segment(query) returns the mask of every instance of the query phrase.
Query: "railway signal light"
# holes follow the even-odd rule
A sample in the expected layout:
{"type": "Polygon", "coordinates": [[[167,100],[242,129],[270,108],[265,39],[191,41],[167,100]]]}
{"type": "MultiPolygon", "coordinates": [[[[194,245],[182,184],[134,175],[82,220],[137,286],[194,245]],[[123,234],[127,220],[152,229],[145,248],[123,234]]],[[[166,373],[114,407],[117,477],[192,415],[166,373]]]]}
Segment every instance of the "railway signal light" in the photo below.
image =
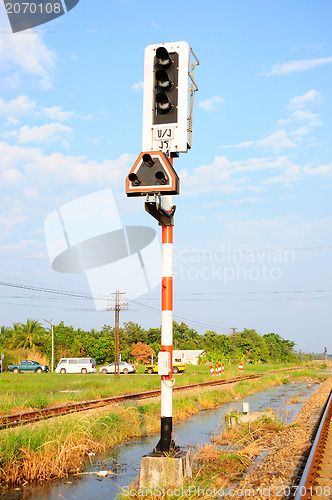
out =
{"type": "Polygon", "coordinates": [[[179,60],[179,54],[174,51],[169,53],[165,47],[161,46],[155,50],[154,67],[154,109],[153,124],[176,123],[177,121],[178,97],[178,82],[179,60]]]}
{"type": "Polygon", "coordinates": [[[173,153],[186,152],[188,147],[187,143],[188,115],[188,90],[189,46],[187,42],[176,42],[150,45],[145,49],[144,78],[143,128],[143,150],[158,151],[163,151],[169,156],[173,153]]]}
{"type": "Polygon", "coordinates": [[[170,162],[162,152],[158,151],[152,151],[150,152],[142,152],[139,156],[127,177],[126,182],[126,192],[127,196],[142,196],[148,194],[153,194],[157,193],[164,194],[179,194],[179,178],[170,162]]]}

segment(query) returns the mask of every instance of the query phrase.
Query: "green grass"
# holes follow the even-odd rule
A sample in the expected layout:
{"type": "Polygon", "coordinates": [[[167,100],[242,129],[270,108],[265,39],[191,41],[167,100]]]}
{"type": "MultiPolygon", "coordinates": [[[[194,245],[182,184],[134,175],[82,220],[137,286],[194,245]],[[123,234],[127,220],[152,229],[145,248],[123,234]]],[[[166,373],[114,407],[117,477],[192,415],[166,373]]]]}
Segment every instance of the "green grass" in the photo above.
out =
{"type": "MultiPolygon", "coordinates": [[[[71,471],[81,470],[84,466],[84,462],[89,452],[101,452],[125,440],[158,432],[160,427],[160,402],[137,402],[131,401],[120,405],[105,407],[102,411],[73,414],[40,422],[32,425],[9,429],[0,433],[0,483],[10,485],[65,476],[71,471]]],[[[42,378],[34,374],[16,376],[7,374],[11,379],[11,390],[20,380],[20,398],[26,391],[26,400],[29,405],[43,405],[57,393],[51,382],[58,383],[60,388],[79,388],[83,391],[74,395],[85,399],[87,395],[107,387],[110,392],[129,392],[128,388],[134,389],[130,392],[139,392],[149,385],[160,386],[160,376],[124,376],[117,380],[111,376],[96,375],[92,376],[73,375],[64,376],[53,374],[47,374],[42,378]],[[38,384],[40,393],[35,393],[38,384]]],[[[271,374],[256,381],[240,382],[226,389],[220,387],[202,391],[196,390],[190,394],[174,393],[173,406],[174,421],[185,420],[202,410],[214,408],[237,397],[245,396],[270,386],[282,383],[285,374],[271,374]]],[[[203,378],[208,367],[190,367],[186,376],[188,380],[184,381],[183,375],[177,377],[177,385],[186,383],[196,375],[203,378]]],[[[305,370],[305,378],[317,378],[317,369],[305,370]]],[[[232,474],[236,457],[226,457],[232,474]]],[[[296,373],[289,371],[289,380],[296,373]]],[[[8,388],[8,382],[3,385],[8,388]]]]}
{"type": "MultiPolygon", "coordinates": [[[[16,413],[23,411],[39,409],[82,401],[105,398],[124,394],[144,392],[160,388],[160,377],[156,375],[150,375],[139,373],[127,375],[120,375],[119,379],[112,375],[104,375],[99,373],[86,375],[78,374],[68,374],[64,375],[52,373],[42,374],[29,373],[21,374],[7,373],[2,374],[0,378],[0,415],[16,413]]],[[[225,365],[225,374],[221,376],[211,376],[208,364],[198,366],[188,366],[185,374],[175,376],[177,386],[205,382],[213,380],[232,378],[240,375],[236,366],[225,365]]],[[[244,374],[254,374],[282,368],[292,365],[244,365],[244,374]]],[[[313,370],[301,370],[299,376],[303,376],[313,370]]],[[[141,372],[144,367],[139,367],[141,372]]],[[[289,380],[284,375],[285,381],[289,380]]]]}

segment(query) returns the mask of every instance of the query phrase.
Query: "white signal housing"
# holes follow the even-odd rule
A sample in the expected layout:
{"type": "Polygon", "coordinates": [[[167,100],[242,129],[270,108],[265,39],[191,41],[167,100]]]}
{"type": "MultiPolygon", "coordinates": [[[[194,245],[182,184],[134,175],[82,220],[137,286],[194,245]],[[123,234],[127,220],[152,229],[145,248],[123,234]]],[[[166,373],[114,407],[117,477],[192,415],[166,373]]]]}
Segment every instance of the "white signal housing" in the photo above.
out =
{"type": "Polygon", "coordinates": [[[145,50],[144,67],[144,85],[143,108],[143,130],[142,151],[163,151],[167,157],[172,153],[187,152],[188,146],[188,95],[189,79],[188,75],[189,67],[189,46],[187,42],[184,41],[180,42],[154,44],[147,46],[145,50]],[[177,54],[178,67],[177,78],[177,100],[176,105],[177,119],[167,123],[167,115],[162,124],[154,124],[156,82],[155,78],[156,68],[156,51],[159,47],[163,47],[167,50],[169,54],[177,54]]]}

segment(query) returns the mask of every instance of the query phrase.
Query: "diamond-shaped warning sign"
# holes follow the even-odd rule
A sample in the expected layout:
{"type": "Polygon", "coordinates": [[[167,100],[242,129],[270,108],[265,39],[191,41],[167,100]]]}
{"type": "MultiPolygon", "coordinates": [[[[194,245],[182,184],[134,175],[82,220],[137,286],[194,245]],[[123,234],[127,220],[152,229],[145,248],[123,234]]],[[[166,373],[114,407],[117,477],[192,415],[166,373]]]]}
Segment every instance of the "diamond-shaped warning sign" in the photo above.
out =
{"type": "Polygon", "coordinates": [[[126,179],[126,190],[127,196],[142,196],[149,194],[160,193],[161,195],[166,194],[179,194],[179,178],[167,157],[160,151],[151,151],[149,152],[141,152],[139,156],[126,179]]]}

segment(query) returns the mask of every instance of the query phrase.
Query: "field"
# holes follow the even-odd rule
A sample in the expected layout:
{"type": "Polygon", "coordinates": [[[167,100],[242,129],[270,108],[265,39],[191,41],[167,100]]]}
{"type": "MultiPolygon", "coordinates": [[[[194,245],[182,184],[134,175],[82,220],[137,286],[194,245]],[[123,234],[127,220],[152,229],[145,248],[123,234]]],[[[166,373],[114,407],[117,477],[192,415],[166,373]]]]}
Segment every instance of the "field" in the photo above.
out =
{"type": "MultiPolygon", "coordinates": [[[[32,482],[64,477],[82,470],[90,453],[103,452],[115,445],[131,438],[160,432],[160,398],[145,401],[133,401],[55,418],[6,430],[0,431],[0,482],[3,486],[20,485],[32,482]]],[[[17,374],[6,373],[1,375],[1,413],[6,414],[26,410],[78,401],[155,389],[160,387],[160,376],[139,374],[122,376],[117,380],[114,375],[103,375],[17,374]]],[[[230,386],[221,386],[174,393],[173,404],[173,422],[187,419],[203,410],[212,409],[232,400],[249,395],[273,385],[287,384],[296,379],[315,380],[325,376],[319,373],[320,365],[312,367],[304,367],[299,370],[270,374],[256,380],[242,381],[230,386]]],[[[188,367],[187,373],[176,377],[176,386],[212,380],[208,366],[188,367]]],[[[282,368],[270,365],[245,365],[245,373],[250,374],[282,368]]],[[[238,375],[236,367],[225,366],[226,377],[231,378],[238,375]]]]}
{"type": "MultiPolygon", "coordinates": [[[[105,375],[99,373],[93,374],[63,374],[49,373],[45,374],[27,373],[22,374],[4,373],[0,375],[0,416],[18,413],[24,411],[34,410],[76,402],[105,398],[132,393],[138,393],[160,388],[160,377],[156,375],[148,375],[143,373],[145,367],[139,366],[138,373],[134,374],[115,376],[111,374],[105,375]]],[[[186,373],[175,376],[177,386],[204,382],[219,378],[232,378],[240,375],[237,366],[225,365],[225,375],[211,377],[209,366],[205,365],[187,367],[186,373]]],[[[289,367],[293,365],[266,365],[245,365],[243,374],[253,374],[289,367]]]]}

